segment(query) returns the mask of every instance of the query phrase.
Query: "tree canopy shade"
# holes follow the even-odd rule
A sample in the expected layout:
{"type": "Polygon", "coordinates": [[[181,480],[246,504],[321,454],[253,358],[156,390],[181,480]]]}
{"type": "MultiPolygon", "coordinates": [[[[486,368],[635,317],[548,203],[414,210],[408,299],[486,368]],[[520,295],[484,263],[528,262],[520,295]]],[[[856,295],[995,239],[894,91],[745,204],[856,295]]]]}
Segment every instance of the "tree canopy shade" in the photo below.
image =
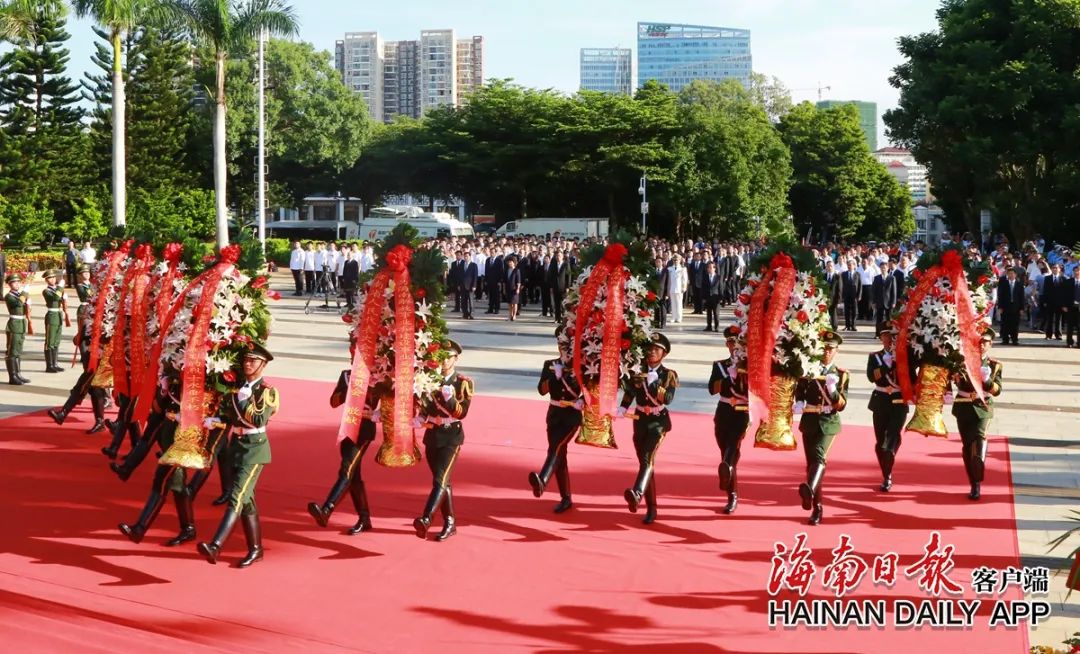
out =
{"type": "Polygon", "coordinates": [[[900,106],[884,115],[890,138],[906,147],[927,166],[933,192],[954,226],[978,233],[980,209],[993,209],[997,226],[1019,241],[1039,232],[1069,244],[1080,236],[1080,76],[1080,0],[946,0],[937,12],[938,30],[900,39],[900,51],[906,60],[895,69],[889,83],[900,90],[900,106]]]}
{"type": "Polygon", "coordinates": [[[295,35],[298,30],[298,23],[292,6],[282,0],[247,0],[241,3],[234,0],[166,0],[165,10],[184,25],[198,42],[212,52],[215,65],[214,99],[215,103],[214,136],[214,181],[217,231],[217,243],[219,248],[228,244],[228,216],[226,198],[227,179],[226,170],[226,62],[230,55],[250,47],[252,40],[259,37],[263,31],[276,35],[295,35]]]}

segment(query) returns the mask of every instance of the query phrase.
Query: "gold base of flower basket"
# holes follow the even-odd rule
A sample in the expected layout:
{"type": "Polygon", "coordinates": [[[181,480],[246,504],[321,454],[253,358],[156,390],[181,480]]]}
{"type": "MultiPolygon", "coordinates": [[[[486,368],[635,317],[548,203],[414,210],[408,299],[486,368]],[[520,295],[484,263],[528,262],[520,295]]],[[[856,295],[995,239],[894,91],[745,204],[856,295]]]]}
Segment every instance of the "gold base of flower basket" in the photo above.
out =
{"type": "Polygon", "coordinates": [[[98,388],[112,388],[114,380],[113,369],[111,363],[111,357],[112,347],[110,342],[105,348],[98,362],[97,367],[91,381],[91,386],[98,388]]]}
{"type": "Polygon", "coordinates": [[[798,378],[781,375],[773,375],[770,381],[770,392],[768,401],[769,413],[769,418],[760,425],[755,435],[754,447],[783,451],[795,450],[797,446],[792,427],[794,394],[798,378]]]}
{"type": "MultiPolygon", "coordinates": [[[[611,416],[601,416],[599,412],[599,406],[594,403],[585,406],[582,415],[582,425],[579,433],[575,440],[576,443],[595,447],[617,449],[611,416]]],[[[587,387],[592,397],[596,397],[598,389],[598,383],[588,383],[587,387]]]]}
{"type": "Polygon", "coordinates": [[[377,463],[386,467],[408,467],[420,462],[422,458],[419,448],[414,439],[412,445],[412,450],[400,453],[395,451],[393,440],[394,426],[393,399],[385,396],[380,404],[380,420],[383,432],[383,441],[375,457],[377,463]]]}
{"type": "Polygon", "coordinates": [[[175,437],[173,445],[166,451],[158,461],[159,465],[173,465],[189,469],[204,470],[210,467],[211,454],[205,450],[205,439],[203,430],[196,427],[182,431],[178,431],[175,437]]]}
{"type": "Polygon", "coordinates": [[[947,437],[948,432],[944,419],[944,398],[949,374],[946,368],[935,365],[927,364],[920,368],[916,397],[915,411],[905,430],[923,434],[927,436],[947,437]]]}

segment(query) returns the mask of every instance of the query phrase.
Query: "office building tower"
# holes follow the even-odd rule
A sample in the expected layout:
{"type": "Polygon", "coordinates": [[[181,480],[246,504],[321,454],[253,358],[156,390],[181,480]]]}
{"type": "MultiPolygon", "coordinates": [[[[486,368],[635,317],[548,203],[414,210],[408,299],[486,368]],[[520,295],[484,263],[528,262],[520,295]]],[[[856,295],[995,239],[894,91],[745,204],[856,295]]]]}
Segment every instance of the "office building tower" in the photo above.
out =
{"type": "Polygon", "coordinates": [[[910,192],[913,202],[924,203],[932,201],[927,175],[927,167],[917,162],[911,152],[905,148],[887,147],[873,151],[874,158],[885,166],[889,172],[910,192]]]}
{"type": "Polygon", "coordinates": [[[469,93],[483,86],[483,36],[474,36],[470,39],[457,40],[456,45],[457,54],[456,71],[457,91],[459,102],[464,102],[469,93]]]}
{"type": "Polygon", "coordinates": [[[632,70],[632,54],[630,48],[582,48],[580,52],[580,89],[627,95],[633,92],[632,70]]]}
{"type": "Polygon", "coordinates": [[[839,106],[848,105],[854,105],[858,111],[860,119],[860,125],[864,133],[865,138],[869,147],[872,152],[877,150],[877,106],[875,102],[859,101],[847,101],[825,100],[816,102],[817,109],[827,109],[839,106]]]}
{"type": "Polygon", "coordinates": [[[752,69],[750,30],[639,21],[637,42],[637,85],[640,89],[647,80],[657,80],[676,92],[694,80],[709,80],[718,82],[728,79],[736,79],[748,88],[752,69]]]}
{"type": "Polygon", "coordinates": [[[383,44],[377,32],[355,32],[346,34],[344,40],[336,41],[335,54],[335,62],[339,67],[339,71],[346,86],[362,95],[368,107],[369,116],[374,120],[383,121],[383,95],[384,77],[383,44]]]}

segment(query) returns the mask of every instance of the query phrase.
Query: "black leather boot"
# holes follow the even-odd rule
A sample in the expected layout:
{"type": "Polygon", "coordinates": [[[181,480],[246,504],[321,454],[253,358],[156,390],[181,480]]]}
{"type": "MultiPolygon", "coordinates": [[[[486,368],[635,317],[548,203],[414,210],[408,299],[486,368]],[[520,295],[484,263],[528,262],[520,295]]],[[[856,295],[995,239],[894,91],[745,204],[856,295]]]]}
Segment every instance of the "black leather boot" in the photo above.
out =
{"type": "Polygon", "coordinates": [[[653,468],[651,464],[646,463],[641,465],[638,476],[633,487],[628,489],[624,493],[624,497],[631,512],[636,513],[652,476],[653,468]]]}
{"type": "Polygon", "coordinates": [[[538,498],[542,496],[557,464],[558,456],[557,452],[548,455],[539,473],[534,472],[530,472],[528,479],[533,492],[534,497],[538,498]]]}
{"type": "Polygon", "coordinates": [[[444,525],[441,531],[436,538],[436,541],[441,542],[446,540],[456,534],[456,524],[453,503],[453,497],[452,488],[448,486],[443,499],[441,510],[444,520],[444,525]]]}
{"type": "Polygon", "coordinates": [[[127,481],[141,462],[143,461],[148,454],[152,446],[149,438],[144,438],[135,444],[134,448],[124,457],[123,463],[111,462],[109,466],[112,471],[123,481],[127,481]]]}
{"type": "Polygon", "coordinates": [[[321,505],[314,502],[310,502],[307,507],[309,513],[320,527],[326,527],[329,519],[340,500],[349,487],[350,481],[347,476],[339,476],[329,493],[325,502],[321,505]]]}
{"type": "Polygon", "coordinates": [[[75,394],[73,392],[63,406],[59,409],[50,409],[47,413],[58,425],[62,425],[70,413],[78,403],[80,398],[75,394]]]}
{"type": "Polygon", "coordinates": [[[221,489],[221,494],[211,502],[214,506],[225,505],[229,500],[230,490],[232,486],[232,476],[233,474],[231,466],[226,462],[218,461],[218,467],[221,489]]]}
{"type": "Polygon", "coordinates": [[[718,467],[718,471],[719,489],[726,491],[731,491],[731,482],[733,471],[732,466],[725,462],[721,462],[718,467]]]}
{"type": "Polygon", "coordinates": [[[802,501],[802,508],[805,510],[811,510],[815,501],[815,495],[820,486],[825,469],[823,464],[813,463],[808,470],[807,481],[799,485],[799,494],[802,501]]]}
{"type": "Polygon", "coordinates": [[[174,547],[192,540],[196,537],[196,532],[193,511],[193,502],[192,498],[186,489],[183,491],[173,492],[174,501],[176,505],[180,528],[179,534],[164,544],[169,547],[174,547]]]}
{"type": "Polygon", "coordinates": [[[16,378],[24,384],[29,384],[31,380],[21,375],[21,357],[14,357],[13,360],[15,374],[16,378]]]}
{"type": "Polygon", "coordinates": [[[88,390],[95,419],[95,423],[86,433],[91,434],[95,434],[100,432],[106,428],[106,422],[104,417],[105,395],[104,389],[93,387],[88,390]]]}
{"type": "Polygon", "coordinates": [[[365,531],[369,531],[373,528],[370,519],[370,510],[367,498],[365,484],[359,477],[355,477],[349,489],[353,502],[358,514],[358,520],[354,526],[347,531],[351,536],[365,531]]]}
{"type": "Polygon", "coordinates": [[[158,515],[164,503],[164,495],[159,492],[155,489],[149,497],[146,504],[135,525],[130,525],[126,523],[121,523],[118,527],[121,532],[134,543],[140,543],[143,537],[158,515]]]}
{"type": "Polygon", "coordinates": [[[439,486],[434,486],[430,494],[424,509],[422,516],[415,519],[413,524],[417,537],[422,539],[426,539],[432,516],[436,508],[440,506],[443,496],[446,491],[445,487],[439,486]]]}
{"type": "Polygon", "coordinates": [[[221,549],[233,530],[239,517],[239,512],[230,505],[226,510],[215,534],[212,541],[199,543],[197,549],[209,563],[216,564],[221,549]]]}
{"type": "Polygon", "coordinates": [[[59,373],[64,371],[58,364],[58,348],[48,348],[45,350],[46,370],[47,373],[59,373]]]}
{"type": "Polygon", "coordinates": [[[565,456],[559,458],[555,471],[556,480],[559,488],[561,500],[554,508],[554,513],[560,514],[572,508],[573,504],[567,460],[565,456]]]}
{"type": "Polygon", "coordinates": [[[8,383],[11,385],[22,385],[25,383],[18,377],[13,357],[6,357],[5,362],[9,380],[8,383]]]}
{"type": "Polygon", "coordinates": [[[893,484],[892,479],[892,473],[895,457],[894,453],[888,450],[876,450],[877,455],[882,474],[883,481],[878,490],[884,492],[888,492],[891,488],[893,484]]]}
{"type": "Polygon", "coordinates": [[[729,515],[735,512],[738,504],[737,485],[737,469],[731,468],[729,483],[727,487],[727,492],[728,500],[727,504],[723,510],[724,513],[729,515]]]}
{"type": "Polygon", "coordinates": [[[194,472],[191,477],[186,486],[186,493],[193,500],[197,497],[199,492],[205,483],[209,476],[209,469],[202,469],[194,472]]]}
{"type": "Polygon", "coordinates": [[[255,510],[249,514],[242,514],[241,520],[248,548],[248,554],[235,565],[239,568],[246,568],[263,559],[263,551],[261,537],[261,526],[258,514],[255,510]]]}
{"type": "Polygon", "coordinates": [[[656,488],[655,475],[649,480],[644,493],[644,498],[646,502],[647,510],[642,522],[646,525],[652,524],[656,520],[657,512],[656,488]]]}

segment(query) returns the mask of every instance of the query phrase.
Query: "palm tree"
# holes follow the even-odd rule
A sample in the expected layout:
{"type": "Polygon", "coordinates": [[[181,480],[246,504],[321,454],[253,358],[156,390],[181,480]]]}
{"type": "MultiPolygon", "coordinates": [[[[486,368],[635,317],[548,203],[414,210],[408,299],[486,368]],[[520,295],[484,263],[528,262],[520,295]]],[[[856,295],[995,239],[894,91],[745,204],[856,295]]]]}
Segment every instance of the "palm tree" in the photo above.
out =
{"type": "MultiPolygon", "coordinates": [[[[10,41],[27,36],[33,31],[35,16],[42,8],[38,7],[39,3],[32,0],[0,0],[0,40],[10,41]]],[[[58,5],[55,9],[62,9],[58,5]]]]}
{"type": "Polygon", "coordinates": [[[112,84],[112,125],[113,131],[112,158],[113,226],[124,226],[126,222],[126,151],[125,144],[126,122],[126,104],[122,46],[124,37],[142,21],[154,4],[150,0],[72,0],[75,11],[79,17],[92,17],[109,35],[113,57],[112,84]]]}
{"type": "Polygon", "coordinates": [[[226,97],[225,80],[226,62],[230,53],[241,51],[264,30],[276,35],[291,36],[298,32],[298,22],[292,7],[284,0],[168,0],[168,8],[187,28],[194,38],[213,52],[216,66],[214,142],[214,177],[215,189],[217,242],[219,249],[228,244],[228,222],[226,196],[226,97]]]}

